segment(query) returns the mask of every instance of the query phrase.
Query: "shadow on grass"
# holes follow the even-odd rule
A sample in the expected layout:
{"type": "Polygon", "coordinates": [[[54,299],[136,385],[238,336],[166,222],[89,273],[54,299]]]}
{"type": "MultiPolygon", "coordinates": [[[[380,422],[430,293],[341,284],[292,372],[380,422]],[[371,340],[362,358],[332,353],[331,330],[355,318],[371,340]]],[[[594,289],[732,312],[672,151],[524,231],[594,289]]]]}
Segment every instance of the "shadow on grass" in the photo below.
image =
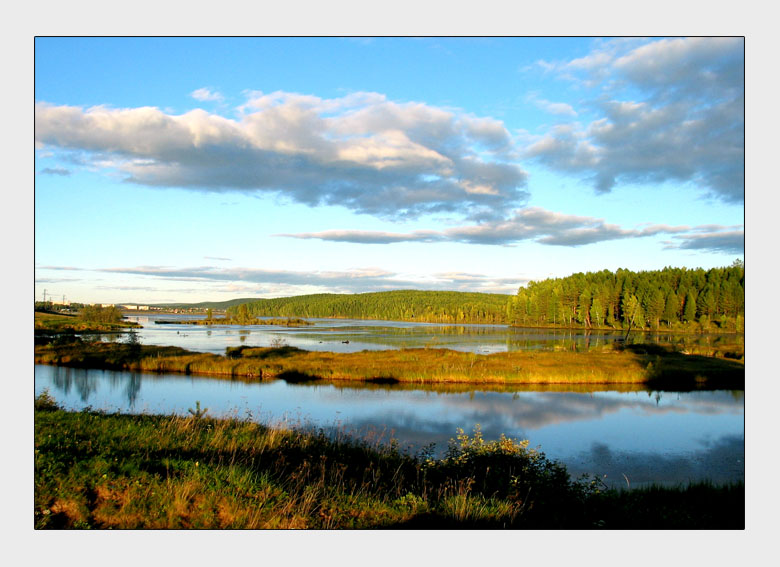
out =
{"type": "Polygon", "coordinates": [[[644,344],[625,345],[622,349],[637,355],[648,371],[647,387],[677,391],[685,391],[701,389],[737,388],[744,389],[744,378],[745,374],[744,363],[728,359],[682,353],[664,345],[644,344]]]}
{"type": "Polygon", "coordinates": [[[246,358],[263,360],[289,357],[297,354],[301,354],[307,352],[299,348],[290,346],[274,347],[256,347],[245,345],[235,347],[226,347],[226,358],[233,359],[237,359],[246,358]]]}
{"type": "Polygon", "coordinates": [[[284,371],[277,375],[277,378],[291,384],[308,384],[318,382],[322,382],[322,377],[314,376],[301,372],[292,370],[290,371],[284,371]]]}

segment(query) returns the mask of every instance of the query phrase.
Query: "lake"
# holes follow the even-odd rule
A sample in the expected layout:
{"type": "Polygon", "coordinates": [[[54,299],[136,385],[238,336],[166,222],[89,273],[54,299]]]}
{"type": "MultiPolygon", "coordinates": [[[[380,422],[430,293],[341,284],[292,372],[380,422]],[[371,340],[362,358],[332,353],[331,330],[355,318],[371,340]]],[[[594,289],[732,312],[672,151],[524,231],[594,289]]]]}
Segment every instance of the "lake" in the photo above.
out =
{"type": "MultiPolygon", "coordinates": [[[[421,387],[414,385],[372,385],[356,383],[290,383],[283,381],[247,382],[188,376],[77,369],[35,365],[35,394],[47,388],[56,400],[71,410],[88,406],[109,411],[188,414],[198,400],[214,416],[238,415],[265,423],[341,430],[385,443],[392,437],[411,452],[435,443],[435,453],[442,454],[459,427],[470,433],[478,423],[486,439],[496,439],[501,434],[524,440],[565,464],[572,475],[595,474],[611,485],[674,484],[707,479],[717,482],[744,480],[744,391],[701,391],[680,393],[616,387],[495,387],[476,385],[421,387]]],[[[197,315],[130,315],[144,327],[137,332],[143,344],[179,346],[191,350],[224,354],[226,347],[239,345],[270,346],[274,340],[305,349],[352,352],[368,349],[439,347],[482,353],[529,349],[586,349],[601,346],[624,336],[620,333],[513,328],[501,325],[449,325],[341,319],[310,319],[315,325],[305,327],[157,324],[159,320],[193,320],[197,315]]],[[[735,337],[650,334],[634,334],[628,340],[712,345],[735,337]]],[[[126,340],[108,334],[103,340],[126,340]]]]}
{"type": "MultiPolygon", "coordinates": [[[[402,447],[414,451],[433,443],[439,455],[460,426],[468,432],[478,423],[486,439],[495,439],[502,433],[540,447],[549,457],[563,462],[573,475],[597,475],[610,485],[674,484],[707,479],[717,482],[744,480],[744,391],[700,391],[683,393],[609,387],[492,387],[481,385],[445,385],[434,387],[340,383],[291,384],[282,380],[249,382],[192,376],[148,374],[35,365],[35,394],[46,389],[69,410],[90,407],[110,411],[188,414],[198,400],[214,416],[236,415],[265,423],[339,430],[385,442],[394,437],[402,447]]],[[[140,331],[142,342],[153,344],[175,344],[194,350],[218,352],[234,344],[257,344],[279,335],[298,347],[300,329],[249,329],[213,328],[191,325],[152,325],[140,331]]],[[[329,321],[320,329],[307,327],[305,340],[326,343],[328,333],[338,333],[338,338],[362,335],[365,344],[385,344],[404,335],[387,332],[387,323],[343,321],[329,321]],[[373,327],[380,329],[375,336],[366,331],[373,327]]],[[[480,350],[479,335],[493,341],[507,329],[483,329],[485,334],[467,331],[458,346],[480,350]]],[[[411,323],[417,340],[428,340],[433,328],[411,323]]]]}
{"type": "MultiPolygon", "coordinates": [[[[625,337],[625,333],[612,331],[558,330],[510,327],[506,325],[448,325],[444,324],[344,319],[306,319],[314,325],[301,327],[289,327],[266,325],[213,325],[157,324],[156,321],[204,319],[203,315],[166,314],[128,315],[129,320],[142,324],[143,328],[138,330],[140,340],[143,344],[167,346],[177,346],[196,351],[224,354],[227,347],[243,345],[270,346],[274,340],[306,350],[344,352],[408,348],[443,348],[483,354],[530,349],[556,349],[583,350],[600,347],[625,337]]],[[[683,347],[695,345],[714,346],[722,342],[744,344],[744,336],[728,335],[676,335],[669,333],[634,333],[630,334],[627,342],[646,342],[674,344],[683,347]]],[[[117,335],[106,335],[116,340],[117,335]]]]}

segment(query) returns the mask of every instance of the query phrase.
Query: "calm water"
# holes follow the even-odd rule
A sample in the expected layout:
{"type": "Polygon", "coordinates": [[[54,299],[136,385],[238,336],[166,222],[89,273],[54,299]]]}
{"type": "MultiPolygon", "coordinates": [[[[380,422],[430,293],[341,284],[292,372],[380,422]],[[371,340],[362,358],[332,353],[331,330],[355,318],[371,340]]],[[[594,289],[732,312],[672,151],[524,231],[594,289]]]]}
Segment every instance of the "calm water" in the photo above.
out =
{"type": "MultiPolygon", "coordinates": [[[[345,352],[407,348],[446,348],[470,352],[487,353],[534,349],[564,349],[581,350],[602,346],[623,337],[623,333],[516,328],[500,325],[443,325],[439,324],[338,319],[308,319],[315,325],[304,327],[287,327],[264,325],[241,326],[237,325],[212,326],[171,324],[156,324],[155,321],[174,320],[193,320],[205,316],[148,314],[127,317],[145,326],[139,330],[139,338],[143,344],[184,347],[190,350],[224,354],[226,347],[239,345],[268,346],[275,340],[280,340],[289,345],[309,350],[345,352]]],[[[744,343],[744,337],[717,335],[681,335],[633,333],[629,336],[629,342],[662,342],[680,344],[714,344],[723,341],[744,343]]]]}
{"type": "MultiPolygon", "coordinates": [[[[402,447],[419,448],[434,442],[441,451],[460,426],[468,432],[478,423],[487,439],[497,438],[501,433],[530,441],[532,446],[539,446],[550,457],[564,462],[571,473],[604,475],[607,483],[624,484],[626,476],[633,487],[648,482],[675,483],[704,479],[720,482],[744,479],[744,392],[717,391],[684,393],[609,390],[580,393],[557,391],[503,391],[480,388],[457,392],[450,389],[423,389],[400,386],[348,386],[328,384],[289,384],[280,380],[261,383],[251,383],[186,376],[75,369],[35,365],[35,394],[46,389],[67,408],[78,409],[88,406],[98,409],[140,412],[185,414],[198,400],[214,416],[237,414],[271,424],[283,423],[340,429],[385,440],[395,437],[402,447]]],[[[213,328],[211,336],[199,340],[216,348],[218,330],[213,328]]],[[[152,329],[149,336],[158,338],[169,330],[152,329]]]]}

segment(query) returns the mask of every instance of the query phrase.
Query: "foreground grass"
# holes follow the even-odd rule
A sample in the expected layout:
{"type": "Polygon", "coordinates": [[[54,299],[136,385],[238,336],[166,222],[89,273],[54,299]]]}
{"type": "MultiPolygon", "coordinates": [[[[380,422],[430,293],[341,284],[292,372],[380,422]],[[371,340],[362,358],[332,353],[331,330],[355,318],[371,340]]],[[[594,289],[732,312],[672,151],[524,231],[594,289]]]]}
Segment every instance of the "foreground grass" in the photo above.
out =
{"type": "Polygon", "coordinates": [[[188,351],[180,348],[108,343],[76,343],[35,346],[35,363],[92,368],[118,369],[153,372],[170,372],[250,379],[282,378],[290,381],[325,380],[353,380],[373,382],[521,384],[643,384],[647,386],[686,389],[710,387],[744,388],[744,363],[740,361],[684,354],[654,345],[631,345],[624,348],[582,352],[544,352],[522,351],[481,355],[444,349],[408,349],[351,353],[311,352],[292,347],[270,348],[235,347],[227,349],[226,356],[188,351]]]}
{"type": "Polygon", "coordinates": [[[483,441],[478,430],[472,437],[461,433],[442,459],[402,453],[394,448],[347,437],[332,439],[321,433],[280,430],[238,419],[210,419],[194,409],[191,417],[64,412],[45,394],[35,400],[35,528],[47,528],[246,528],[250,529],[297,528],[331,529],[362,528],[535,528],[557,529],[690,528],[744,529],[744,485],[717,487],[705,484],[676,488],[656,488],[626,491],[606,490],[595,482],[572,481],[564,467],[547,459],[543,454],[513,440],[483,441]]]}

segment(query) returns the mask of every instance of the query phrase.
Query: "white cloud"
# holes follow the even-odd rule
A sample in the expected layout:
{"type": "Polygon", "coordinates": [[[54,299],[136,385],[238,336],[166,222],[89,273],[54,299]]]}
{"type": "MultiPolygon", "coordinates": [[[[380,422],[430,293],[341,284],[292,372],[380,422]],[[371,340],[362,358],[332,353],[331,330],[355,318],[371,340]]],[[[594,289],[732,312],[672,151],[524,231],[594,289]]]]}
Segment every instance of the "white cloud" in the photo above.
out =
{"type": "Polygon", "coordinates": [[[205,101],[222,102],[224,99],[223,95],[216,91],[213,91],[209,88],[204,87],[197,89],[190,94],[191,97],[199,101],[205,101]]]}
{"type": "Polygon", "coordinates": [[[539,93],[533,92],[526,95],[526,100],[545,112],[555,115],[561,116],[576,117],[577,113],[571,104],[560,102],[553,102],[539,97],[539,93]]]}
{"type": "Polygon", "coordinates": [[[156,108],[111,109],[104,107],[83,108],[36,103],[36,141],[48,148],[93,153],[93,158],[121,172],[130,182],[159,187],[178,187],[214,191],[273,191],[307,205],[336,204],[358,212],[393,218],[439,212],[494,216],[525,201],[526,174],[518,165],[511,137],[500,121],[418,103],[396,103],[377,93],[354,93],[334,100],[293,93],[277,92],[268,94],[252,93],[235,121],[199,109],[180,115],[167,114],[156,108]]]}

